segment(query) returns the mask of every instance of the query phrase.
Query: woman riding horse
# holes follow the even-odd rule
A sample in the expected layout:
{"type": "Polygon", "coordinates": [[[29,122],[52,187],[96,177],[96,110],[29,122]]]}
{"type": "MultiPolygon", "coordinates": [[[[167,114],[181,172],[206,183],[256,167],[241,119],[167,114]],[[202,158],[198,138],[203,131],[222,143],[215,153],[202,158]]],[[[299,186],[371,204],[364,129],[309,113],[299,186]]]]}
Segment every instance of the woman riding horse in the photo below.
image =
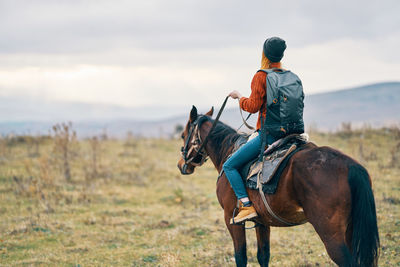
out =
{"type": "MultiPolygon", "coordinates": [[[[233,129],[219,121],[220,112],[213,121],[213,108],[203,115],[197,113],[197,109],[193,105],[188,121],[182,134],[183,145],[181,149],[182,155],[178,162],[177,166],[182,174],[190,175],[209,158],[220,175],[217,181],[216,192],[218,200],[224,211],[224,221],[232,238],[237,266],[247,266],[247,261],[245,228],[243,224],[230,224],[232,215],[235,210],[237,197],[248,206],[251,199],[255,208],[242,208],[240,212],[246,211],[245,218],[251,215],[258,224],[256,228],[257,242],[257,259],[261,266],[265,267],[269,265],[270,255],[270,226],[283,227],[298,225],[307,221],[312,225],[324,244],[330,258],[340,266],[377,267],[379,252],[379,238],[375,203],[369,173],[357,161],[335,149],[325,146],[320,147],[310,142],[305,145],[289,159],[280,177],[277,189],[274,194],[265,194],[256,190],[245,190],[240,175],[228,176],[232,169],[238,168],[249,154],[257,155],[255,148],[260,148],[261,142],[252,140],[229,159],[237,140],[243,137],[233,129]]],[[[243,98],[236,92],[232,92],[230,96],[241,99],[241,107],[256,113],[258,107],[263,108],[259,117],[270,114],[272,107],[265,112],[265,105],[263,97],[256,97],[257,92],[264,94],[265,87],[261,72],[258,72],[253,80],[252,93],[249,99],[243,98]],[[252,99],[259,102],[252,110],[252,99]]],[[[284,41],[278,38],[267,39],[264,47],[263,68],[280,67],[279,61],[282,57],[285,46],[284,41]]],[[[269,79],[279,74],[269,72],[269,79]]],[[[272,137],[268,137],[267,143],[273,142],[272,137]]]]}
{"type": "MultiPolygon", "coordinates": [[[[242,166],[252,160],[260,153],[261,141],[261,136],[259,133],[256,137],[245,144],[228,159],[222,167],[237,197],[241,202],[238,215],[230,223],[239,223],[257,217],[257,213],[248,197],[244,183],[239,171],[242,166]]],[[[260,131],[261,124],[261,120],[265,120],[267,108],[266,107],[266,77],[267,73],[259,70],[254,76],[251,85],[251,94],[249,98],[244,97],[237,91],[233,91],[228,95],[235,99],[240,99],[240,108],[248,112],[253,113],[259,112],[257,126],[257,130],[260,131]]],[[[267,39],[264,43],[261,64],[261,69],[281,69],[281,60],[284,54],[286,47],[285,41],[278,37],[273,37],[267,39]]],[[[278,138],[270,133],[264,133],[266,136],[266,144],[270,145],[278,138]]],[[[303,128],[296,133],[305,132],[303,128]]],[[[290,134],[286,131],[285,135],[290,134]]]]}

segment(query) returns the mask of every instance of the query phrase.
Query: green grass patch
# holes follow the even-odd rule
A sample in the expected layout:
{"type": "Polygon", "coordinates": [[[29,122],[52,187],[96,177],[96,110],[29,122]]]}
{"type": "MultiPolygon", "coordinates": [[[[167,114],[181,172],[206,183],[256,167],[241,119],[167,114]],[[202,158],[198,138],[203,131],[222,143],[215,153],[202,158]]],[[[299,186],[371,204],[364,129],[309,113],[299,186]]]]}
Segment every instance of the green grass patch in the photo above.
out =
{"type": "MultiPolygon", "coordinates": [[[[0,266],[235,266],[232,241],[224,223],[223,212],[215,195],[217,172],[209,161],[190,176],[181,176],[176,166],[179,156],[180,140],[131,139],[133,140],[103,140],[99,144],[97,175],[93,175],[93,167],[91,161],[91,146],[88,140],[78,141],[79,149],[75,150],[71,162],[71,182],[66,181],[57,158],[52,158],[53,145],[51,140],[40,145],[40,155],[36,157],[27,156],[26,144],[13,144],[10,154],[1,156],[8,163],[0,165],[0,266]],[[21,179],[22,185],[15,184],[13,175],[21,179]]],[[[381,243],[380,266],[400,266],[400,179],[400,166],[394,161],[397,156],[396,146],[400,141],[393,131],[364,130],[348,133],[328,134],[312,133],[311,138],[317,145],[326,145],[336,148],[358,160],[366,167],[371,175],[378,213],[378,220],[381,243]]],[[[326,253],[324,246],[310,223],[295,228],[271,228],[271,266],[335,266],[326,253]]],[[[247,230],[248,266],[258,266],[255,230],[247,230]]]]}

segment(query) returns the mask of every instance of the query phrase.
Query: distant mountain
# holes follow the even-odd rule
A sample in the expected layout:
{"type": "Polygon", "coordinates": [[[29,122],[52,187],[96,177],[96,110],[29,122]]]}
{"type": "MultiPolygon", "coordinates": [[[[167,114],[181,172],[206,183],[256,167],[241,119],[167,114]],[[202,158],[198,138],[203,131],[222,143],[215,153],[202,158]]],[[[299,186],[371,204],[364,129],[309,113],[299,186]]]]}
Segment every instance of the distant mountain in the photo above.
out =
{"type": "MultiPolygon", "coordinates": [[[[14,98],[0,98],[0,134],[46,134],[54,123],[65,121],[73,121],[79,136],[83,137],[106,132],[111,136],[122,137],[129,131],[136,135],[155,137],[164,136],[169,136],[174,132],[177,125],[184,125],[188,117],[190,104],[186,107],[152,107],[134,108],[100,104],[91,104],[70,102],[50,101],[36,99],[14,98]]],[[[400,82],[380,83],[343,90],[305,96],[305,111],[304,115],[306,126],[312,126],[322,130],[337,130],[343,122],[350,122],[355,126],[366,124],[376,127],[400,123],[400,82]]],[[[236,128],[242,124],[238,108],[229,108],[224,111],[220,120],[236,128]]],[[[248,121],[255,126],[257,115],[253,115],[248,121]]]]}
{"type": "Polygon", "coordinates": [[[54,121],[63,121],[70,120],[76,122],[126,120],[152,120],[163,119],[182,114],[183,107],[164,107],[160,106],[130,107],[106,104],[96,104],[80,102],[71,102],[29,97],[0,97],[0,122],[31,121],[43,122],[54,121]]]}
{"type": "MultiPolygon", "coordinates": [[[[400,123],[400,82],[387,82],[363,86],[350,89],[341,90],[320,94],[306,95],[305,100],[304,118],[306,127],[313,127],[325,131],[333,131],[338,130],[341,126],[342,122],[349,122],[356,127],[367,124],[373,127],[380,127],[400,123]]],[[[238,108],[225,110],[220,120],[227,122],[230,125],[237,127],[242,123],[238,108]]],[[[250,120],[253,126],[256,124],[256,119],[257,115],[253,115],[250,120]]]]}
{"type": "Polygon", "coordinates": [[[355,125],[359,126],[365,123],[369,124],[373,127],[380,127],[384,125],[388,125],[400,122],[400,82],[389,82],[387,83],[381,83],[364,86],[346,90],[335,91],[329,93],[317,94],[306,97],[305,102],[305,119],[307,124],[315,124],[319,129],[330,130],[335,130],[343,122],[350,122],[355,125]]]}
{"type": "MultiPolygon", "coordinates": [[[[189,105],[186,107],[151,106],[147,107],[127,107],[114,105],[59,101],[36,98],[16,97],[0,97],[0,135],[17,134],[17,135],[26,134],[47,134],[53,125],[57,123],[71,121],[79,136],[84,137],[98,134],[106,132],[112,136],[119,137],[125,136],[128,131],[138,135],[155,137],[156,136],[167,136],[174,131],[176,124],[170,125],[170,121],[175,124],[175,117],[180,115],[189,105]]],[[[179,123],[184,120],[178,119],[179,123]]]]}

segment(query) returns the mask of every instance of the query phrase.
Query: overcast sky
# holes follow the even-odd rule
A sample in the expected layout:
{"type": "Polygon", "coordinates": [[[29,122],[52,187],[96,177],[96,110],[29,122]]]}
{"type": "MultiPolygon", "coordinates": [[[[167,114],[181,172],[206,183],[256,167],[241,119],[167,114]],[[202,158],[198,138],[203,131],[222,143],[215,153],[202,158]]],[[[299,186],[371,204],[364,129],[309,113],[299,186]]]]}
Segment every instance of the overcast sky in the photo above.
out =
{"type": "Polygon", "coordinates": [[[38,0],[32,1],[0,0],[0,96],[16,96],[43,97],[50,99],[116,104],[128,106],[179,105],[219,106],[223,99],[233,88],[248,96],[250,92],[250,84],[252,77],[259,68],[263,41],[268,37],[279,36],[286,40],[288,48],[282,61],[285,67],[298,74],[302,80],[306,94],[328,91],[383,81],[399,81],[400,65],[400,0],[361,1],[339,0],[298,1],[188,0],[74,1],[38,0]]]}

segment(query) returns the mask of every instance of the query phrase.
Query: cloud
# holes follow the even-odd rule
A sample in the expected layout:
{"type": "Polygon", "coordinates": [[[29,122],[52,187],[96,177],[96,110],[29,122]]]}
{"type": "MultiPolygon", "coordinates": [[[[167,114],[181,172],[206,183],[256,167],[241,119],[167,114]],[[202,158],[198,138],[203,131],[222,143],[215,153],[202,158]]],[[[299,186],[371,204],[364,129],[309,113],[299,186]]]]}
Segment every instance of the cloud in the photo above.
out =
{"type": "Polygon", "coordinates": [[[374,1],[237,1],[152,0],[144,1],[58,1],[42,0],[38,1],[1,1],[0,6],[0,90],[2,95],[22,95],[41,96],[58,99],[119,104],[132,106],[188,103],[208,105],[218,105],[230,90],[237,89],[248,95],[252,76],[259,66],[262,43],[267,36],[279,35],[287,40],[288,46],[284,60],[285,65],[301,76],[307,93],[314,93],[373,82],[398,79],[400,59],[396,50],[400,45],[400,33],[397,27],[400,23],[400,18],[396,12],[400,4],[398,0],[374,1]]]}
{"type": "Polygon", "coordinates": [[[264,1],[260,0],[249,2],[237,0],[204,1],[160,0],[136,1],[61,1],[40,0],[36,1],[16,1],[2,1],[0,17],[1,51],[6,52],[73,53],[96,51],[103,51],[113,48],[143,48],[159,50],[172,50],[225,47],[241,45],[245,46],[260,44],[265,37],[273,35],[284,36],[292,45],[302,46],[314,43],[346,38],[370,38],[375,39],[389,34],[399,26],[400,19],[397,13],[400,6],[400,2],[396,0],[374,1],[310,1],[264,1]]]}
{"type": "MultiPolygon", "coordinates": [[[[30,61],[42,62],[36,66],[0,68],[0,87],[3,93],[39,95],[60,99],[120,104],[133,106],[148,105],[179,105],[186,103],[209,105],[217,105],[233,89],[239,90],[244,94],[249,94],[251,78],[259,67],[260,49],[231,48],[218,50],[204,50],[193,54],[189,51],[160,54],[123,53],[111,55],[107,62],[115,60],[114,64],[99,64],[97,55],[87,57],[84,61],[91,64],[79,64],[79,57],[66,59],[66,64],[62,58],[43,55],[31,56],[30,61]],[[128,58],[125,64],[117,63],[124,60],[124,56],[128,58]]],[[[296,48],[288,49],[285,56],[284,65],[298,74],[302,78],[306,93],[315,93],[375,82],[391,80],[398,77],[400,66],[400,60],[386,60],[373,52],[379,50],[382,44],[359,40],[344,39],[336,41],[296,48]]],[[[17,60],[8,59],[11,63],[17,60]]]]}
{"type": "Polygon", "coordinates": [[[348,39],[343,39],[320,44],[312,45],[302,48],[295,48],[287,52],[288,65],[299,74],[308,93],[315,93],[345,88],[379,82],[398,80],[398,74],[400,70],[400,57],[394,53],[389,49],[383,52],[381,47],[393,47],[400,45],[400,38],[395,38],[389,37],[378,42],[372,41],[348,39]],[[387,43],[392,43],[388,46],[387,43]]]}

